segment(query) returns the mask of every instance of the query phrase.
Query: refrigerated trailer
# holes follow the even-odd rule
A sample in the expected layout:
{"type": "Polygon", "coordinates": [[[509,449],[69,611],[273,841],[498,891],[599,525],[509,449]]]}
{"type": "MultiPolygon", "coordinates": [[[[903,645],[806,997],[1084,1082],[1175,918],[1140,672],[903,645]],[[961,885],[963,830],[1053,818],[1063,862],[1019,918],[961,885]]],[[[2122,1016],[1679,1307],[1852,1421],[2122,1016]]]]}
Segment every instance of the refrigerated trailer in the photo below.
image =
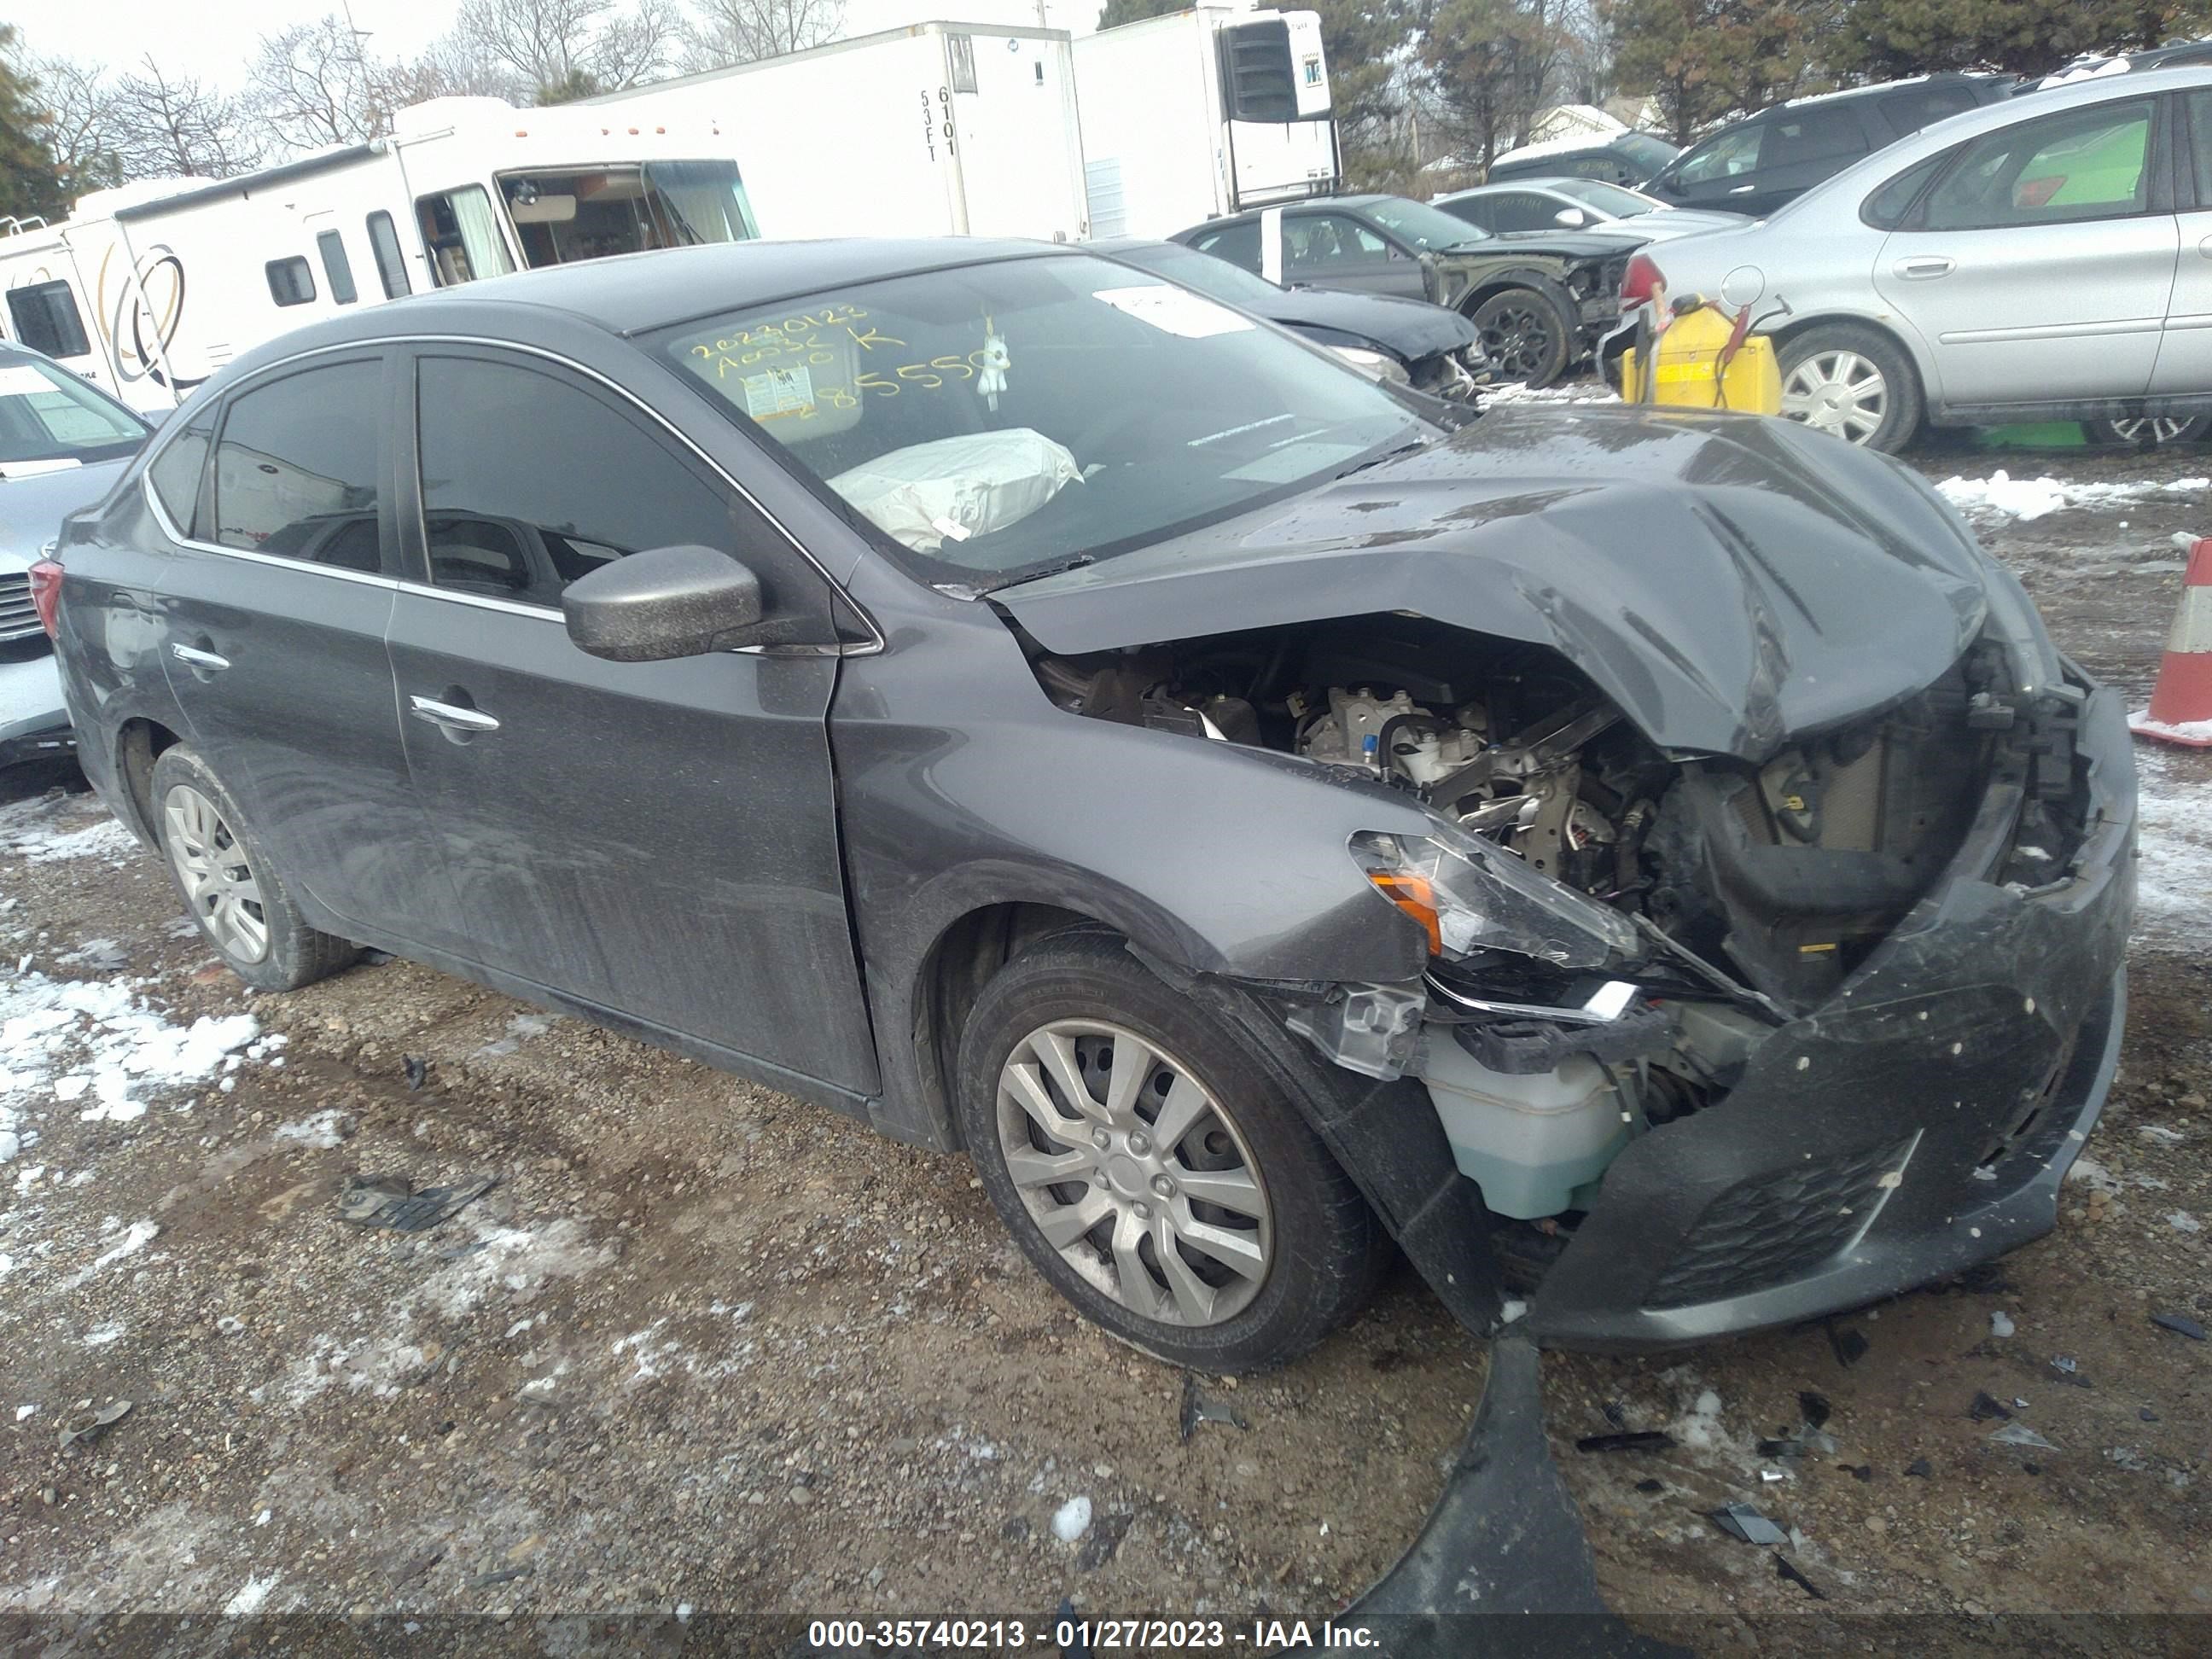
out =
{"type": "Polygon", "coordinates": [[[1092,234],[1163,236],[1212,217],[1336,190],[1340,167],[1318,13],[1210,4],[1101,31],[1073,42],[1092,234]]]}

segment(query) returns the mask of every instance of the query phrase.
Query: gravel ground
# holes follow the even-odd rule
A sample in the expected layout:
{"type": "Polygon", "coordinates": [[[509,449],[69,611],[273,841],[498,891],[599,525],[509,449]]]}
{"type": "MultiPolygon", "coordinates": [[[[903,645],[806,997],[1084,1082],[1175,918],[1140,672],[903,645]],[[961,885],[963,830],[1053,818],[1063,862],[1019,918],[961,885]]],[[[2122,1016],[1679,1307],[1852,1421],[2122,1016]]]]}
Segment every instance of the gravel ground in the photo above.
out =
{"type": "MultiPolygon", "coordinates": [[[[0,836],[0,1612],[1019,1611],[1328,1613],[1358,1593],[1414,1536],[1480,1389],[1483,1355],[1403,1269],[1363,1318],[1301,1364],[1259,1380],[1185,1379],[1097,1335],[1021,1263],[962,1161],[904,1150],[830,1115],[399,961],[365,964],[299,994],[254,998],[209,961],[155,865],[85,797],[18,786],[0,836]],[[337,1219],[335,1195],[351,1174],[494,1187],[428,1233],[362,1231],[337,1219]],[[130,1412],[93,1441],[58,1450],[61,1433],[123,1400],[130,1412]]],[[[1722,1538],[1702,1511],[1741,1498],[1798,1532],[1790,1559],[1839,1612],[2212,1611],[2206,1498],[2209,1347],[2153,1324],[2153,1313],[2209,1321],[2212,832],[2212,754],[2146,750],[2145,894],[2124,1072],[2053,1235],[1983,1273],[1834,1322],[1867,1347],[1846,1366],[1826,1328],[1770,1334],[1664,1359],[1547,1358],[1550,1421],[1612,1605],[1630,1613],[1747,1613],[1809,1606],[1764,1552],[1722,1538]],[[1759,1456],[1755,1440],[1798,1425],[1808,1390],[1825,1398],[1835,1450],[1797,1462],[1759,1456]],[[1673,1430],[1671,1452],[1581,1456],[1573,1438],[1615,1426],[1673,1430]],[[1975,1395],[1999,1400],[2052,1449],[1992,1445],[1975,1395]]],[[[2199,526],[2212,451],[2186,455],[1923,456],[1929,475],[2124,484],[2086,500],[2031,492],[2032,519],[1978,505],[1978,526],[2032,588],[2063,645],[2141,700],[2179,586],[2172,533],[2199,526]]]]}

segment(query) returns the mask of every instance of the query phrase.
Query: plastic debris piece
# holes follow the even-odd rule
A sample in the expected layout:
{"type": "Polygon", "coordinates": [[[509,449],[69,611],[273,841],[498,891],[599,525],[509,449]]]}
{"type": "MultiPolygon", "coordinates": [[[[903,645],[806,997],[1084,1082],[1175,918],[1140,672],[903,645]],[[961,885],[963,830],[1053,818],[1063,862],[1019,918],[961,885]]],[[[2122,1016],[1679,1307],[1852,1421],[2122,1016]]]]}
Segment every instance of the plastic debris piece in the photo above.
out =
{"type": "Polygon", "coordinates": [[[1832,1322],[1826,1327],[1832,1351],[1840,1366],[1847,1368],[1856,1364],[1868,1351],[1870,1345],[1867,1338],[1858,1331],[1838,1326],[1832,1322]]]}
{"type": "Polygon", "coordinates": [[[1625,1403],[1619,1401],[1609,1401],[1603,1403],[1601,1409],[1604,1416],[1613,1430],[1626,1431],[1628,1425],[1625,1403]]]}
{"type": "Polygon", "coordinates": [[[1988,1437],[1991,1441],[2000,1443],[2048,1450],[2059,1449],[2056,1445],[2027,1425],[2015,1421],[2006,1424],[1988,1437]]]}
{"type": "Polygon", "coordinates": [[[1670,1449],[1677,1443],[1672,1435],[1662,1430],[1606,1433],[1579,1437],[1576,1443],[1577,1450],[1583,1454],[1670,1449]]]}
{"type": "Polygon", "coordinates": [[[2013,1410],[2016,1412],[2027,1411],[2029,1407],[2029,1401],[2024,1398],[2014,1396],[2009,1403],[2013,1410]]]}
{"type": "Polygon", "coordinates": [[[1990,1333],[1992,1336],[2000,1339],[2009,1338],[2015,1334],[2016,1327],[2014,1321],[2002,1311],[1993,1311],[1990,1316],[1990,1333]]]}
{"type": "Polygon", "coordinates": [[[2166,1313],[2154,1313],[2150,1316],[2151,1322],[2159,1327],[2176,1333],[2192,1340],[2202,1341],[2206,1340],[2205,1328],[2196,1321],[2182,1316],[2166,1313]]]}
{"type": "Polygon", "coordinates": [[[489,1177],[464,1185],[429,1188],[413,1193],[404,1178],[365,1176],[350,1176],[337,1200],[340,1218],[356,1225],[411,1232],[425,1231],[442,1223],[492,1188],[496,1181],[489,1177]]]}
{"type": "Polygon", "coordinates": [[[2009,1408],[1984,1392],[1978,1392],[1969,1407],[1969,1416],[1972,1420],[1980,1421],[2002,1420],[2010,1419],[2014,1413],[2009,1408]]]}
{"type": "Polygon", "coordinates": [[[2063,1375],[2072,1376],[2078,1372],[2078,1361],[2071,1357],[2054,1357],[2051,1362],[2053,1369],[2063,1375]]]}
{"type": "Polygon", "coordinates": [[[60,1432],[58,1449],[64,1453],[78,1443],[89,1443],[125,1417],[133,1409],[133,1402],[120,1400],[103,1408],[73,1428],[65,1428],[60,1432]]]}
{"type": "Polygon", "coordinates": [[[426,1085],[429,1062],[424,1056],[404,1055],[404,1070],[408,1088],[411,1091],[419,1091],[426,1085]]]}
{"type": "Polygon", "coordinates": [[[1635,1482],[1635,1491],[1649,1494],[1655,1494],[1665,1491],[1665,1482],[1656,1478],[1647,1478],[1635,1482]]]}
{"type": "Polygon", "coordinates": [[[1739,1502],[1732,1502],[1708,1513],[1710,1518],[1725,1533],[1744,1542],[1759,1546],[1780,1544],[1785,1541],[1787,1534],[1752,1505],[1739,1502]]]}
{"type": "Polygon", "coordinates": [[[1846,1466],[1856,1480],[1863,1483],[1870,1483],[1874,1478],[1874,1468],[1869,1463],[1856,1466],[1846,1466]]]}
{"type": "Polygon", "coordinates": [[[2138,1408],[2138,1420],[2147,1423],[2155,1423],[2161,1420],[2159,1415],[2149,1407],[2138,1408]]]}
{"type": "Polygon", "coordinates": [[[1207,1399],[1200,1392],[1194,1375],[1185,1374],[1179,1423],[1180,1439],[1188,1443],[1201,1423],[1212,1422],[1249,1431],[1249,1424],[1232,1405],[1207,1399]]]}
{"type": "Polygon", "coordinates": [[[1915,1460],[1906,1467],[1905,1473],[1907,1476],[1920,1478],[1932,1478],[1932,1466],[1927,1459],[1923,1458],[1915,1460]]]}
{"type": "Polygon", "coordinates": [[[1832,1414],[1832,1405],[1825,1395],[1812,1390],[1802,1390],[1797,1396],[1807,1425],[1814,1429],[1822,1428],[1832,1414]]]}
{"type": "Polygon", "coordinates": [[[1796,1585],[1813,1599],[1824,1601],[1827,1599],[1825,1594],[1784,1555],[1778,1553],[1772,1557],[1776,1564],[1778,1577],[1785,1582],[1796,1585]]]}
{"type": "Polygon", "coordinates": [[[1783,1471],[1777,1469],[1760,1469],[1759,1477],[1763,1483],[1771,1484],[1779,1483],[1787,1478],[1783,1471]]]}

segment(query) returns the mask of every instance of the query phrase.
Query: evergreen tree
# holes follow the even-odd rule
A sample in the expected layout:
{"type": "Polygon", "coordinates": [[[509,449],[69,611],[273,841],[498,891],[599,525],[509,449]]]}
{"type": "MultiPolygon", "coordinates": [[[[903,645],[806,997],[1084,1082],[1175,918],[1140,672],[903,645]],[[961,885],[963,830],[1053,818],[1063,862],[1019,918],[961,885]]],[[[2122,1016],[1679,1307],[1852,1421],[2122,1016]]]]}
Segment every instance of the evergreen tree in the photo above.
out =
{"type": "Polygon", "coordinates": [[[66,216],[68,204],[58,169],[44,134],[47,118],[37,98],[36,82],[20,69],[21,52],[13,25],[0,25],[0,216],[23,217],[40,216],[53,222],[66,216]]]}

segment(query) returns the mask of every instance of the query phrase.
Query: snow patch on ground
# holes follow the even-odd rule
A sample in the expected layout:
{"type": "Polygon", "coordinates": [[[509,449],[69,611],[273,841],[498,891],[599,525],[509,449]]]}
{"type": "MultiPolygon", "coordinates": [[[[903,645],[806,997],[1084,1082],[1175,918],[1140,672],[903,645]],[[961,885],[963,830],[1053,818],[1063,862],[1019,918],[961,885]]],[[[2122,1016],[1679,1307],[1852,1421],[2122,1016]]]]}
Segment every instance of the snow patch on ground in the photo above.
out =
{"type": "Polygon", "coordinates": [[[301,1121],[279,1126],[273,1133],[273,1139],[282,1142],[297,1142],[311,1148],[331,1149],[341,1145],[343,1138],[340,1131],[341,1113],[335,1109],[325,1109],[301,1121]]]}
{"type": "Polygon", "coordinates": [[[2166,495],[2197,495],[2212,487],[2212,477],[2197,477],[2166,481],[2129,483],[2069,483],[2050,477],[2014,479],[2001,468],[1981,480],[1957,475],[1936,484],[1936,489],[1966,515],[2033,520],[2065,509],[2099,509],[2166,495]]]}
{"type": "Polygon", "coordinates": [[[265,1577],[249,1576],[244,1585],[227,1601],[222,1609],[223,1616],[236,1618],[250,1617],[259,1613],[279,1580],[280,1575],[272,1573],[265,1577]]]}
{"type": "Polygon", "coordinates": [[[47,825],[21,823],[21,805],[11,809],[17,821],[0,817],[0,834],[6,836],[6,851],[36,866],[76,859],[95,857],[117,865],[140,851],[138,841],[118,822],[110,818],[75,830],[59,830],[47,825]]]}
{"type": "Polygon", "coordinates": [[[1056,1510],[1051,1521],[1051,1527],[1055,1537],[1064,1543],[1073,1543],[1081,1538],[1090,1528],[1093,1512],[1092,1500],[1087,1496],[1079,1495],[1069,1499],[1056,1510]]]}
{"type": "Polygon", "coordinates": [[[1722,1399],[1717,1392],[1709,1389],[1698,1392],[1670,1429],[1679,1443],[1700,1449],[1720,1449],[1728,1447],[1731,1439],[1721,1425],[1722,1399]]]}
{"type": "Polygon", "coordinates": [[[2137,746],[2139,779],[2137,932],[2142,937],[2200,946],[2212,929],[2212,787],[2181,776],[2172,757],[2151,745],[2137,746]]]}

